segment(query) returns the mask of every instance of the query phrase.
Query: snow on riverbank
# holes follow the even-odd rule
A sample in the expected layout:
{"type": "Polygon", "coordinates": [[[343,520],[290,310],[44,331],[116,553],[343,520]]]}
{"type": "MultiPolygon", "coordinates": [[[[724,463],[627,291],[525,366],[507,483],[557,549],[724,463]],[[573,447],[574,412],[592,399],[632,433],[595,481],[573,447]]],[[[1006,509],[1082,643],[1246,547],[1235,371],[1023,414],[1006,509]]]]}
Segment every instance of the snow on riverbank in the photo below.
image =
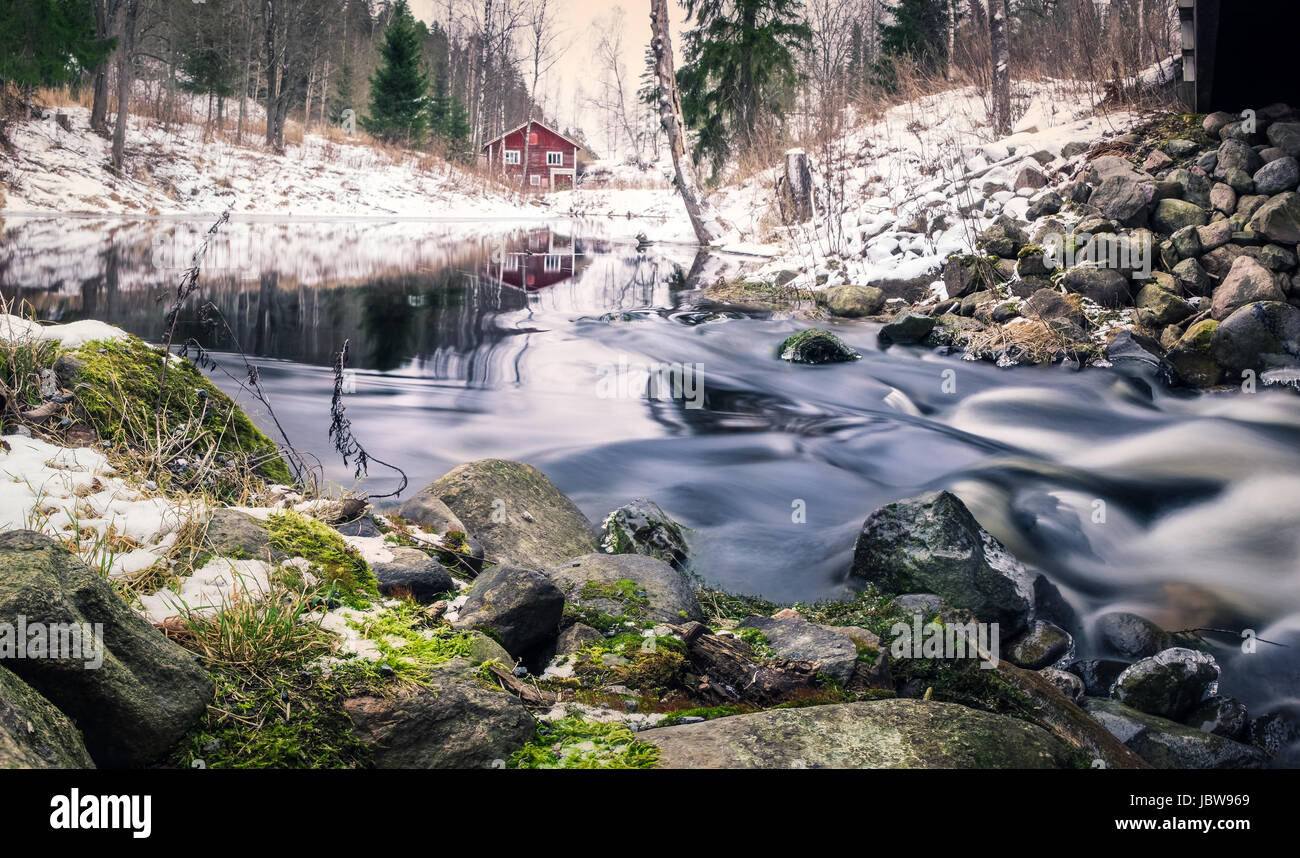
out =
{"type": "MultiPolygon", "coordinates": [[[[557,192],[538,198],[522,198],[431,156],[377,148],[309,133],[279,156],[253,142],[239,147],[218,136],[205,141],[201,124],[179,125],[165,132],[157,122],[136,117],[128,141],[129,177],[116,178],[106,169],[109,142],[87,131],[88,110],[69,106],[71,134],[52,122],[15,123],[11,134],[18,154],[0,157],[14,183],[6,191],[5,214],[66,213],[203,220],[230,207],[235,221],[248,220],[267,232],[291,232],[291,222],[339,220],[346,235],[388,251],[390,237],[436,245],[513,228],[557,224],[588,237],[627,240],[642,234],[659,243],[693,243],[694,236],[680,199],[666,179],[668,159],[645,173],[642,187],[617,170],[607,185],[557,192]]],[[[922,276],[937,267],[948,254],[970,250],[975,234],[999,214],[1023,215],[1036,189],[1014,187],[1026,167],[1048,174],[1066,165],[1065,147],[1086,147],[1106,135],[1126,131],[1136,120],[1130,113],[1095,115],[1096,94],[1055,81],[1017,84],[1015,102],[1021,114],[1011,136],[995,141],[982,93],[968,86],[904,103],[871,120],[846,117],[848,130],[834,145],[809,149],[815,184],[823,187],[815,223],[791,229],[782,225],[775,190],[781,169],[775,165],[713,191],[709,200],[729,230],[723,248],[773,258],[757,275],[768,278],[780,270],[803,270],[795,286],[810,287],[922,276]],[[825,189],[841,187],[843,202],[826,204],[825,189]],[[825,266],[829,258],[843,259],[844,265],[825,266]],[[986,198],[988,184],[1000,186],[986,198]]],[[[268,251],[280,260],[301,255],[283,242],[268,251]]],[[[241,266],[256,268],[257,260],[240,251],[241,266]]],[[[300,279],[312,282],[310,253],[300,279]]],[[[89,220],[86,227],[102,231],[104,220],[89,220]]]]}

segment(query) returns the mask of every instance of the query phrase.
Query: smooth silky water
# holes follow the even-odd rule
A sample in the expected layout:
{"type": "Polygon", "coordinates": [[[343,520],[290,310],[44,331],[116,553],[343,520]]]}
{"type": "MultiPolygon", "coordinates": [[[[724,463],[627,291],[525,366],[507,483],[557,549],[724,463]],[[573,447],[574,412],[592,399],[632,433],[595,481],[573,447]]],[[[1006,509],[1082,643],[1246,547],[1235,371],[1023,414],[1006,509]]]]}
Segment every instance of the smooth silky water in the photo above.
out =
{"type": "MultiPolygon", "coordinates": [[[[1222,689],[1257,711],[1300,696],[1300,398],[1291,388],[1189,395],[1115,368],[997,367],[918,347],[880,348],[874,323],[828,324],[863,357],[857,362],[817,367],[792,365],[775,357],[781,341],[809,324],[699,305],[690,271],[739,259],[697,260],[690,249],[634,246],[600,239],[600,224],[577,224],[571,231],[498,224],[230,223],[205,257],[202,285],[183,311],[176,340],[192,338],[214,352],[228,373],[213,375],[274,436],[267,414],[240,389],[241,349],[257,367],[278,419],[297,449],[321,461],[328,480],[351,488],[353,479],[327,439],[334,355],[350,341],[347,413],[357,438],[375,456],[403,469],[415,491],[460,462],[488,456],[526,461],[542,469],[595,521],[629,499],[648,496],[691,529],[694,570],[710,585],[784,601],[832,598],[855,589],[847,574],[855,535],[866,516],[884,503],[942,487],[956,492],[988,530],[1054,580],[1085,621],[1106,610],[1133,610],[1169,629],[1250,629],[1271,642],[1246,655],[1234,634],[1208,636],[1223,667],[1222,689]],[[230,328],[204,326],[199,309],[208,301],[230,328]],[[667,383],[646,395],[645,368],[667,383]]],[[[54,322],[97,317],[156,342],[177,281],[207,224],[11,218],[0,244],[0,291],[54,322]]],[[[364,489],[391,492],[396,476],[375,465],[364,489]]]]}

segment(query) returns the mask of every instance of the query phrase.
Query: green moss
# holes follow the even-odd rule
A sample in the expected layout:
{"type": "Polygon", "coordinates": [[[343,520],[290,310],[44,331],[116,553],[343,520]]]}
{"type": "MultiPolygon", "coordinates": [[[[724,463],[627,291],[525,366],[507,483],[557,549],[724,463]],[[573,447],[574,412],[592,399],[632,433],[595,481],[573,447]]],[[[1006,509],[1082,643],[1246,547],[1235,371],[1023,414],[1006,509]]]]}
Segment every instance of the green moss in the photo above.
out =
{"type": "Polygon", "coordinates": [[[198,445],[186,452],[189,458],[201,457],[207,448],[244,460],[263,478],[280,483],[292,483],[292,477],[275,444],[252,423],[244,412],[186,359],[173,359],[162,377],[163,353],[135,338],[120,341],[100,341],[89,343],[72,353],[81,366],[75,391],[86,418],[101,437],[118,444],[153,449],[161,438],[177,435],[198,440],[198,445]]]}
{"type": "Polygon", "coordinates": [[[292,511],[270,515],[266,521],[270,534],[270,544],[291,556],[304,557],[316,567],[325,581],[333,590],[334,597],[351,607],[363,609],[369,606],[370,600],[378,597],[377,585],[365,560],[343,540],[337,532],[320,522],[292,511]]]}
{"type": "Polygon", "coordinates": [[[350,626],[360,632],[363,637],[375,643],[385,662],[406,678],[420,682],[428,670],[447,661],[458,658],[469,658],[473,652],[474,634],[468,631],[456,631],[444,623],[430,623],[427,615],[418,603],[405,601],[395,607],[386,609],[376,616],[348,622],[350,626]]]}
{"type": "Polygon", "coordinates": [[[697,592],[697,598],[708,617],[710,623],[716,624],[727,621],[740,621],[752,615],[770,616],[782,607],[775,603],[756,596],[730,593],[707,587],[701,587],[697,592]]]}
{"type": "Polygon", "coordinates": [[[753,711],[757,711],[755,707],[749,706],[733,705],[729,706],[701,707],[674,711],[656,725],[662,727],[679,725],[687,718],[701,718],[705,720],[712,720],[753,711]]]}
{"type": "Polygon", "coordinates": [[[778,348],[777,354],[781,359],[798,363],[819,364],[857,360],[862,356],[846,345],[839,337],[827,330],[816,328],[810,328],[787,337],[778,348]]]}
{"type": "Polygon", "coordinates": [[[657,694],[680,685],[687,667],[686,648],[681,642],[671,638],[649,638],[633,634],[624,634],[608,640],[594,642],[576,653],[574,664],[574,675],[584,688],[598,688],[610,685],[621,685],[644,692],[657,694]]]}
{"type": "Polygon", "coordinates": [[[643,769],[653,767],[658,761],[659,751],[656,746],[637,740],[631,730],[619,723],[602,723],[576,718],[566,718],[551,724],[539,723],[536,739],[512,755],[507,767],[514,769],[643,769]]]}
{"type": "Polygon", "coordinates": [[[758,629],[750,628],[738,628],[736,633],[750,648],[755,656],[760,659],[770,659],[778,657],[776,653],[771,647],[769,639],[758,629]]]}

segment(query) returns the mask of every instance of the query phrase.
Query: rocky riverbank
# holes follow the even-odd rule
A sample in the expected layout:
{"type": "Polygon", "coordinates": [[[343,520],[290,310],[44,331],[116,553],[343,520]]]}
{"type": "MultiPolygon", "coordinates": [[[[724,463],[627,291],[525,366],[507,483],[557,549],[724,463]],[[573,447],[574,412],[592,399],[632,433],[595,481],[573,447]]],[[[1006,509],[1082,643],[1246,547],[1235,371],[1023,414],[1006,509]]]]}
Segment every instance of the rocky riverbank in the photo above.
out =
{"type": "Polygon", "coordinates": [[[817,318],[865,319],[882,323],[881,342],[920,344],[1007,366],[1019,364],[1132,365],[1170,384],[1202,388],[1231,385],[1295,384],[1300,375],[1300,193],[1300,111],[1279,103],[1240,114],[1168,115],[1152,118],[1128,133],[1032,151],[1015,151],[993,167],[975,160],[945,196],[933,199],[935,217],[907,215],[921,238],[954,199],[962,217],[989,224],[974,237],[974,253],[950,255],[939,276],[872,284],[846,282],[832,259],[815,276],[822,289],[793,289],[811,276],[802,270],[777,271],[772,277],[713,284],[702,292],[704,301],[817,318]]]}
{"type": "Polygon", "coordinates": [[[6,316],[1,332],[4,430],[0,466],[10,482],[0,514],[0,764],[29,767],[1133,767],[1256,767],[1296,739],[1300,722],[1289,712],[1252,713],[1217,691],[1219,668],[1201,640],[1164,631],[1138,616],[1111,613],[1086,629],[1046,576],[1014,559],[949,492],[905,498],[866,515],[849,570],[864,588],[853,600],[783,606],[707,588],[691,565],[690,532],[650,500],[633,499],[595,525],[535,467],[501,460],[467,462],[391,509],[375,510],[359,499],[313,495],[287,485],[288,467],[237,407],[190,365],[107,326],[37,326],[6,316]]]}

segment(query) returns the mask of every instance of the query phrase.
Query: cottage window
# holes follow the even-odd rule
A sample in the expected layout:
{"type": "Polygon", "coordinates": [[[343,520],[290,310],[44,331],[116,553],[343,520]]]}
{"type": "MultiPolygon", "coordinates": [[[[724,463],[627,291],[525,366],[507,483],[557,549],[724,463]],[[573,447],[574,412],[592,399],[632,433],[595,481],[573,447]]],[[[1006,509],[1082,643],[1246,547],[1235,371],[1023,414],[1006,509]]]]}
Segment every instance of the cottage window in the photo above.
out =
{"type": "Polygon", "coordinates": [[[563,166],[563,152],[547,152],[547,166],[563,166]]]}
{"type": "Polygon", "coordinates": [[[508,149],[504,151],[504,163],[507,165],[519,165],[521,162],[520,150],[515,150],[508,149]]]}
{"type": "Polygon", "coordinates": [[[530,184],[533,186],[540,186],[541,182],[541,177],[538,175],[530,175],[530,184]]]}
{"type": "Polygon", "coordinates": [[[544,260],[544,270],[547,272],[558,272],[562,270],[562,259],[561,255],[547,254],[544,260]]]}

